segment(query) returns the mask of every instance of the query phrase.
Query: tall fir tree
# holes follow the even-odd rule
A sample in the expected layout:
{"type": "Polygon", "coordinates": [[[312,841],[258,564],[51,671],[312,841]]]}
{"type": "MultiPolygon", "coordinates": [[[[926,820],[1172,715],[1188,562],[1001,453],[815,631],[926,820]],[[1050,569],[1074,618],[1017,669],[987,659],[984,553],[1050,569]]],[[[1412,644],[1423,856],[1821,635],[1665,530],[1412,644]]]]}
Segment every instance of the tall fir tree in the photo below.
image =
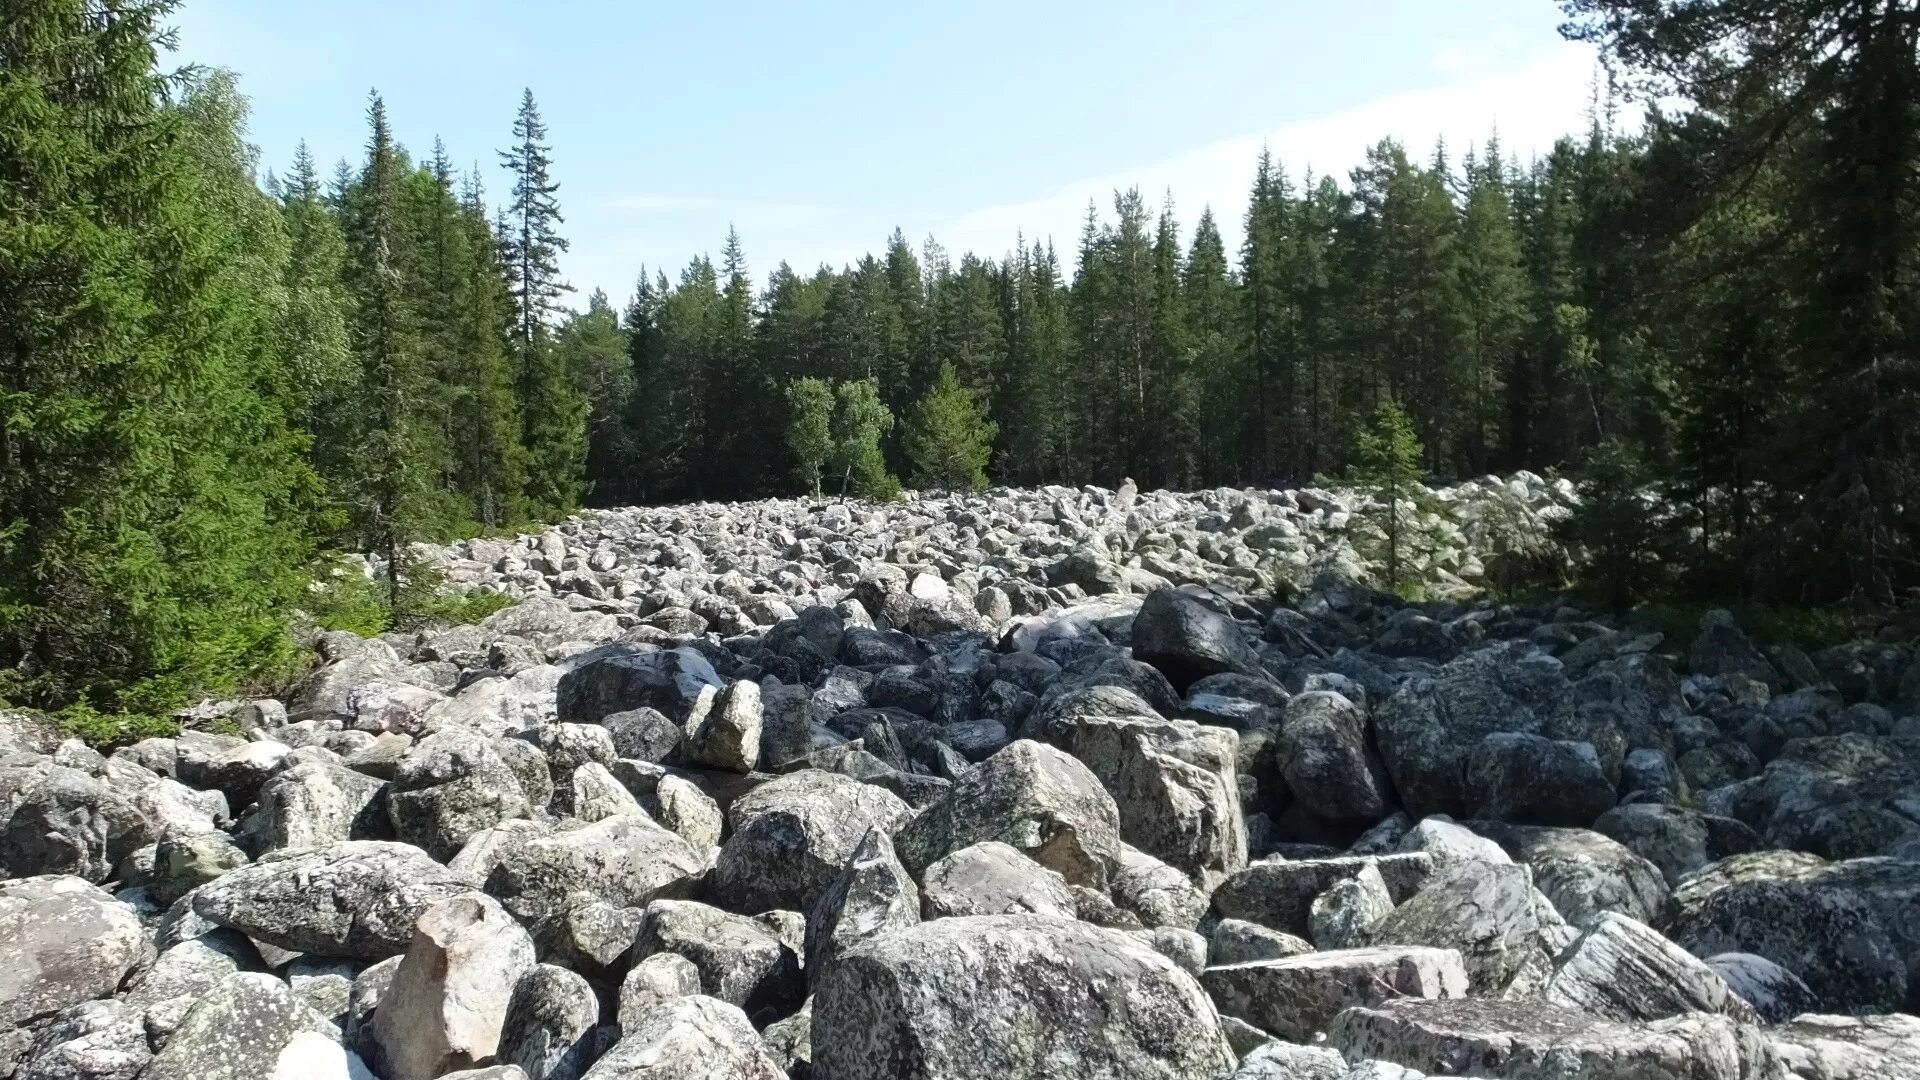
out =
{"type": "Polygon", "coordinates": [[[508,270],[515,309],[513,337],[526,457],[527,501],[530,512],[545,518],[562,516],[580,504],[586,455],[588,406],[574,373],[565,370],[552,346],[552,320],[559,309],[558,298],[570,289],[560,278],[557,256],[569,248],[557,227],[564,222],[557,199],[558,183],[552,179],[547,131],[530,88],[525,90],[512,130],[513,146],[498,153],[513,182],[504,212],[503,260],[508,270]]]}
{"type": "Polygon", "coordinates": [[[181,107],[162,106],[167,79],[155,69],[168,3],[128,1],[105,8],[78,0],[16,0],[0,19],[0,206],[0,382],[0,682],[7,697],[154,708],[239,677],[285,642],[284,616],[308,542],[298,512],[305,471],[285,423],[282,288],[286,237],[272,205],[252,183],[252,152],[243,142],[244,111],[203,81],[181,107]]]}
{"type": "MultiPolygon", "coordinates": [[[[302,140],[282,190],[282,207],[289,247],[284,281],[287,303],[284,325],[285,350],[294,396],[292,415],[310,436],[309,459],[325,483],[339,487],[346,481],[356,413],[353,406],[359,374],[348,336],[349,301],[343,280],[346,247],[337,214],[329,207],[320,186],[311,152],[302,140]]],[[[318,525],[319,530],[335,535],[345,522],[338,519],[318,525]]]]}

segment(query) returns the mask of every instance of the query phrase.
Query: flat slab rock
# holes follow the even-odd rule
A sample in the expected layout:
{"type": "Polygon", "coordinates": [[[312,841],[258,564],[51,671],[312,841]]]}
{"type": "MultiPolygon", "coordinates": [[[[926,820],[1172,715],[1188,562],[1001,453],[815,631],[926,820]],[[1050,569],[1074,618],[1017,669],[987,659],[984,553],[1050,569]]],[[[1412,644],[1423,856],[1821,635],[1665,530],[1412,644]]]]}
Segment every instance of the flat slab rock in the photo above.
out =
{"type": "Polygon", "coordinates": [[[1355,875],[1368,866],[1377,869],[1394,901],[1400,904],[1417,892],[1433,872],[1434,861],[1425,851],[1378,856],[1361,856],[1303,860],[1272,858],[1252,863],[1228,878],[1213,894],[1213,907],[1223,917],[1241,919],[1302,937],[1309,935],[1313,900],[1335,883],[1355,875]]]}
{"type": "Polygon", "coordinates": [[[1716,1015],[1691,1014],[1642,1025],[1625,1025],[1558,1007],[1536,1003],[1467,999],[1446,1001],[1403,1001],[1347,1010],[1336,1019],[1328,1033],[1328,1043],[1352,1061],[1376,1059],[1437,1075],[1467,1075],[1517,1080],[1784,1080],[1775,1054],[1761,1028],[1716,1015]]]}
{"type": "Polygon", "coordinates": [[[1310,1043],[1343,1009],[1403,998],[1464,998],[1469,982],[1460,954],[1454,950],[1419,947],[1349,949],[1310,953],[1290,958],[1211,967],[1202,973],[1201,982],[1223,1014],[1236,1017],[1289,1041],[1310,1043]]]}

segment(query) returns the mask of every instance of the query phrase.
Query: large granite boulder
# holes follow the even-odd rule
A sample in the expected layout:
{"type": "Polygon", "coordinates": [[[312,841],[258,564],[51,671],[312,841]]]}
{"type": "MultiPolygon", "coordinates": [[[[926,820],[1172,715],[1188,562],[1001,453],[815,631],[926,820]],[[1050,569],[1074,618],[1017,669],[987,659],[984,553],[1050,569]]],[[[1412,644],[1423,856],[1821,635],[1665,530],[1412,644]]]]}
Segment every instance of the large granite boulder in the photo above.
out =
{"type": "Polygon", "coordinates": [[[1238,736],[1231,729],[1201,726],[1190,721],[1165,721],[1153,715],[1121,718],[1082,717],[1071,730],[1071,752],[1094,773],[1112,796],[1119,815],[1121,837],[1128,843],[1187,874],[1207,891],[1247,863],[1247,841],[1236,771],[1238,736]]]}
{"type": "Polygon", "coordinates": [[[707,658],[694,648],[657,649],[638,646],[608,645],[574,658],[568,671],[560,677],[557,692],[557,715],[562,722],[596,723],[613,714],[641,708],[653,708],[683,726],[705,694],[710,698],[725,686],[707,658]]]}
{"type": "Polygon", "coordinates": [[[251,865],[233,871],[196,890],[191,901],[193,914],[280,949],[324,956],[375,960],[404,953],[413,937],[415,922],[434,903],[472,890],[473,884],[410,845],[376,841],[348,841],[321,847],[272,854],[251,865]]]}
{"type": "Polygon", "coordinates": [[[714,998],[696,995],[672,999],[638,1011],[622,1028],[620,1040],[585,1075],[585,1080],[788,1080],[739,1008],[714,998]]]}
{"type": "Polygon", "coordinates": [[[1403,998],[1453,998],[1467,995],[1468,979],[1459,954],[1451,950],[1420,947],[1345,949],[1310,953],[1289,958],[1210,967],[1201,974],[1201,982],[1222,1014],[1235,1017],[1281,1038],[1298,1043],[1311,1043],[1343,1009],[1403,998]]]}
{"type": "Polygon", "coordinates": [[[1370,826],[1391,813],[1395,799],[1385,768],[1374,749],[1366,712],[1345,696],[1328,691],[1313,691],[1294,696],[1287,704],[1284,719],[1274,747],[1278,772],[1294,799],[1323,821],[1370,826]]]}
{"type": "Polygon", "coordinates": [[[1032,1080],[1054,1076],[1127,1077],[1133,1080],[1213,1080],[1234,1063],[1213,1006],[1196,982],[1162,955],[1125,934],[1073,921],[1037,916],[989,916],[940,919],[881,936],[843,955],[816,989],[813,1010],[813,1075],[824,1080],[1032,1080]]]}
{"type": "Polygon", "coordinates": [[[135,909],[74,876],[44,876],[0,882],[0,1031],[23,1026],[73,1005],[113,994],[149,957],[147,937],[135,909]]]}
{"type": "Polygon", "coordinates": [[[888,790],[835,773],[810,768],[763,784],[735,801],[727,812],[732,834],[721,847],[707,887],[712,901],[735,912],[752,913],[774,909],[806,911],[836,879],[866,833],[875,827],[892,834],[913,815],[906,803],[888,790]]]}
{"type": "Polygon", "coordinates": [[[1232,619],[1217,613],[1193,597],[1173,588],[1160,588],[1147,595],[1132,623],[1132,647],[1136,658],[1161,670],[1179,691],[1202,677],[1226,672],[1265,678],[1265,673],[1247,636],[1232,619]]]}
{"type": "Polygon", "coordinates": [[[1435,869],[1432,858],[1423,852],[1376,856],[1358,856],[1295,860],[1269,859],[1254,862],[1225,881],[1212,895],[1213,909],[1223,917],[1249,921],[1300,937],[1309,936],[1313,901],[1334,884],[1372,866],[1380,875],[1395,903],[1404,902],[1422,888],[1435,869]]]}

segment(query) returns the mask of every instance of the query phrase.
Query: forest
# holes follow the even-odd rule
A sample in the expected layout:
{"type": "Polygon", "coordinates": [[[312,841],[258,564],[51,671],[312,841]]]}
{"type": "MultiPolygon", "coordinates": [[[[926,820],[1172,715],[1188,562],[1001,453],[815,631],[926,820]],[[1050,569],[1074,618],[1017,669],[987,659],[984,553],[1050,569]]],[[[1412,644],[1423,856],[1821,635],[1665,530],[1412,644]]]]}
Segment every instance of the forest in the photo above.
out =
{"type": "Polygon", "coordinates": [[[893,497],[901,488],[1138,482],[1142,487],[1289,486],[1347,477],[1381,417],[1404,411],[1418,470],[1433,481],[1528,468],[1580,478],[1598,495],[1589,544],[1646,591],[1812,603],[1906,598],[1920,574],[1920,4],[1913,0],[1564,0],[1565,35],[1597,44],[1608,63],[1585,126],[1523,161],[1490,132],[1472,147],[1375,145],[1346,176],[1315,174],[1268,152],[1250,163],[1246,205],[1188,208],[1171,192],[1117,191],[1074,238],[1008,237],[1005,251],[959,253],[894,232],[877,252],[841,268],[751,262],[742,236],[682,268],[638,267],[632,295],[573,297],[558,268],[567,228],[546,131],[531,89],[493,147],[400,147],[377,91],[367,101],[364,155],[325,169],[303,150],[290,163],[263,162],[247,140],[248,101],[233,74],[168,66],[170,0],[0,0],[0,698],[140,706],[235,682],[285,650],[286,620],[326,552],[375,552],[404,569],[408,543],[555,521],[583,506],[807,495],[893,497]],[[1228,251],[1217,223],[1227,213],[1243,220],[1245,243],[1228,251]],[[478,152],[499,168],[455,169],[478,152]]]}

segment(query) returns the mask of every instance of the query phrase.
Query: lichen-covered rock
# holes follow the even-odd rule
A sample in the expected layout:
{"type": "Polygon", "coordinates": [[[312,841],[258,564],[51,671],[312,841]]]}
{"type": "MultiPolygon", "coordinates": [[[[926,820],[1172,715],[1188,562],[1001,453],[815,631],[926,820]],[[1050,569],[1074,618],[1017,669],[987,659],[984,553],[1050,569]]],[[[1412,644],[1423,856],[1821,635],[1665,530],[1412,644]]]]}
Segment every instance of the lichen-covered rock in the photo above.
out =
{"type": "Polygon", "coordinates": [[[1651,1021],[1693,1012],[1720,1013],[1750,1024],[1758,1019],[1752,1007],[1730,989],[1724,979],[1712,968],[1640,922],[1611,912],[1600,916],[1558,961],[1558,966],[1546,988],[1546,1001],[1626,1023],[1651,1021]]]}
{"type": "Polygon", "coordinates": [[[807,914],[804,958],[808,981],[817,981],[826,967],[845,951],[875,936],[918,923],[921,917],[920,892],[894,853],[891,841],[882,829],[870,829],[838,877],[807,914]]]}
{"type": "Polygon", "coordinates": [[[918,874],[944,855],[987,839],[1004,842],[1059,873],[1070,883],[1103,890],[1120,855],[1119,816],[1113,799],[1086,766],[1055,748],[1021,739],[982,763],[895,835],[896,850],[907,869],[918,874]]]}
{"type": "Polygon", "coordinates": [[[469,837],[504,820],[529,816],[533,809],[518,776],[489,741],[469,731],[452,729],[438,732],[416,745],[401,764],[387,794],[387,810],[396,837],[443,861],[452,858],[469,837]]]}
{"type": "Polygon", "coordinates": [[[1806,851],[1836,860],[1876,855],[1920,835],[1912,800],[1920,785],[1920,739],[1848,734],[1792,741],[1754,780],[1740,786],[1724,811],[1754,827],[1768,846],[1806,851]]]}
{"type": "Polygon", "coordinates": [[[579,974],[550,964],[537,964],[520,976],[511,993],[502,1027],[497,1060],[519,1068],[529,1080],[578,1080],[592,1063],[600,1048],[595,1036],[601,1009],[592,987],[579,974]]]}
{"type": "Polygon", "coordinates": [[[1673,940],[1699,957],[1729,952],[1754,953],[1777,963],[1802,978],[1828,1010],[1886,1011],[1899,1007],[1907,997],[1908,967],[1886,925],[1862,892],[1821,880],[1826,863],[1814,856],[1787,852],[1758,852],[1722,860],[1689,877],[1674,891],[1671,914],[1661,929],[1673,940]]]}
{"type": "Polygon", "coordinates": [[[1468,979],[1459,954],[1453,950],[1416,947],[1346,949],[1318,952],[1284,959],[1211,967],[1200,978],[1218,1009],[1292,1042],[1311,1042],[1345,1008],[1404,998],[1453,998],[1467,995],[1468,979]]]}
{"type": "Polygon", "coordinates": [[[740,1009],[711,997],[689,996],[669,1000],[640,1011],[623,1024],[621,1038],[585,1075],[585,1080],[787,1080],[740,1009]]]}
{"type": "Polygon", "coordinates": [[[202,886],[193,894],[192,909],[198,916],[278,948],[324,956],[380,959],[406,952],[418,918],[436,902],[470,891],[474,885],[410,845],[377,841],[349,841],[318,848],[277,853],[202,886]]]}
{"type": "Polygon", "coordinates": [[[360,1080],[370,1074],[363,1063],[341,1045],[339,1034],[328,1020],[298,1001],[284,982],[267,974],[240,973],[229,976],[192,1006],[143,1075],[146,1080],[281,1080],[294,1076],[316,1080],[360,1080]]]}
{"type": "Polygon", "coordinates": [[[654,649],[638,646],[608,645],[574,658],[569,669],[560,678],[557,690],[557,717],[563,722],[596,723],[613,714],[640,708],[653,708],[683,727],[703,693],[714,694],[724,687],[710,662],[694,648],[654,649]]]}
{"type": "MultiPolygon", "coordinates": [[[[10,1065],[15,1080],[134,1080],[153,1058],[143,1014],[118,1000],[87,1002],[70,1007],[31,1031],[31,1042],[17,1062],[11,1062],[4,1048],[5,1037],[0,1035],[0,1062],[10,1065]]],[[[9,1034],[28,1035],[28,1028],[9,1034]]]]}
{"type": "Polygon", "coordinates": [[[1344,1011],[1329,1029],[1328,1042],[1350,1060],[1377,1059],[1440,1075],[1471,1074],[1513,1080],[1541,1080],[1576,1076],[1584,1080],[1757,1080],[1779,1076],[1772,1051],[1761,1029],[1719,1015],[1692,1014],[1632,1027],[1547,1004],[1467,999],[1391,1002],[1344,1011]]]}
{"type": "Polygon", "coordinates": [[[721,848],[709,882],[709,893],[719,905],[741,913],[775,909],[808,910],[837,877],[869,829],[878,828],[892,834],[913,815],[907,804],[891,792],[836,773],[810,769],[785,776],[760,786],[734,802],[728,813],[731,835],[721,848]]]}
{"type": "Polygon", "coordinates": [[[1431,946],[1458,950],[1463,958],[1476,996],[1532,996],[1551,972],[1551,961],[1574,935],[1551,905],[1532,885],[1530,875],[1524,866],[1462,865],[1438,872],[1425,886],[1372,927],[1367,937],[1373,945],[1431,946]]]}
{"type": "Polygon", "coordinates": [[[698,889],[707,861],[680,837],[644,816],[615,816],[587,824],[569,822],[550,831],[537,831],[523,839],[499,845],[497,861],[485,878],[487,891],[498,898],[544,940],[584,894],[618,908],[642,908],[656,899],[686,898],[698,889]]]}
{"type": "Polygon", "coordinates": [[[1805,1015],[1766,1031],[1772,1048],[1793,1080],[1880,1080],[1884,1078],[1920,1076],[1920,1018],[1901,1014],[1878,1016],[1805,1015]]]}
{"type": "Polygon", "coordinates": [[[735,681],[720,694],[705,714],[692,723],[682,752],[691,764],[740,773],[752,772],[759,760],[762,725],[762,705],[759,687],[755,682],[735,681]]]}
{"type": "Polygon", "coordinates": [[[1148,927],[1195,928],[1204,916],[1209,902],[1207,893],[1196,887],[1192,880],[1175,868],[1129,845],[1123,844],[1119,863],[1110,882],[1111,895],[1120,907],[1135,914],[1148,927]]]}
{"type": "Polygon", "coordinates": [[[22,1026],[72,1005],[110,995],[149,958],[146,935],[133,908],[74,876],[44,876],[0,882],[0,1031],[22,1026]]]}
{"type": "Polygon", "coordinates": [[[1267,677],[1246,634],[1229,618],[1210,609],[1193,597],[1173,588],[1161,588],[1147,595],[1132,623],[1132,647],[1136,658],[1161,670],[1180,692],[1202,677],[1227,672],[1263,678],[1267,677]]]}
{"type": "Polygon", "coordinates": [[[983,841],[947,855],[929,866],[923,875],[922,908],[925,919],[980,915],[1037,914],[1074,918],[1076,906],[1074,896],[1062,875],[1033,861],[1018,850],[997,841],[983,841]]]}
{"type": "Polygon", "coordinates": [[[633,948],[635,960],[669,952],[688,958],[699,972],[702,992],[743,1010],[750,1016],[768,1014],[783,1016],[799,1005],[805,993],[798,956],[775,934],[755,919],[691,901],[658,900],[648,905],[646,920],[633,948]]]}
{"type": "Polygon", "coordinates": [[[1214,923],[1209,939],[1209,964],[1217,966],[1286,958],[1312,952],[1315,947],[1306,940],[1244,920],[1225,918],[1214,923]]]}
{"type": "Polygon", "coordinates": [[[1592,830],[1474,821],[1467,825],[1500,845],[1508,855],[1531,870],[1535,886],[1550,899],[1563,917],[1576,926],[1585,926],[1606,912],[1617,913],[1647,924],[1658,922],[1665,912],[1668,890],[1663,876],[1654,865],[1606,836],[1592,830]]]}
{"type": "Polygon", "coordinates": [[[1373,927],[1392,913],[1395,905],[1384,881],[1375,867],[1367,866],[1354,875],[1336,882],[1313,901],[1310,916],[1310,935],[1317,949],[1347,949],[1365,942],[1373,927]]]}
{"type": "Polygon", "coordinates": [[[1025,1080],[1065,1075],[1160,1080],[1213,1080],[1234,1063],[1214,1008],[1196,982],[1166,958],[1125,934],[1066,920],[1035,916],[943,918],[879,937],[841,957],[815,992],[813,1029],[813,1075],[826,1080],[1025,1080]]]}
{"type": "Polygon", "coordinates": [[[381,800],[386,784],[374,777],[339,766],[317,762],[303,762],[273,776],[262,785],[255,808],[242,827],[266,850],[313,847],[351,840],[380,839],[389,834],[385,805],[381,800]]]}
{"type": "Polygon", "coordinates": [[[1311,908],[1314,899],[1337,882],[1371,866],[1377,870],[1396,904],[1414,895],[1433,873],[1433,859],[1423,852],[1386,855],[1293,860],[1273,859],[1256,861],[1224,882],[1212,895],[1213,909],[1223,917],[1250,921],[1303,938],[1310,934],[1311,908]]]}
{"type": "Polygon", "coordinates": [[[1616,792],[1594,747],[1590,743],[1550,739],[1527,733],[1499,732],[1485,736],[1467,759],[1466,784],[1475,797],[1478,814],[1499,821],[1585,827],[1616,803],[1616,792]]]}
{"type": "Polygon", "coordinates": [[[438,902],[421,915],[410,944],[373,1019],[372,1036],[379,1049],[379,1067],[384,1080],[433,1080],[443,1073],[485,1062],[495,1056],[516,984],[536,963],[531,938],[496,901],[481,894],[469,894],[438,902]]]}
{"type": "Polygon", "coordinates": [[[11,813],[0,820],[0,874],[7,876],[70,875],[95,884],[105,882],[117,865],[133,851],[156,840],[153,823],[127,791],[83,771],[57,764],[45,764],[29,769],[12,770],[5,804],[11,813]]]}
{"type": "Polygon", "coordinates": [[[630,970],[621,985],[618,1006],[618,1022],[623,1030],[635,1026],[641,1013],[654,1006],[676,998],[701,994],[700,970],[687,958],[674,953],[655,953],[636,962],[630,970]]]}
{"type": "Polygon", "coordinates": [[[1247,863],[1247,840],[1236,774],[1238,735],[1229,729],[1143,716],[1116,718],[1089,716],[1078,719],[1071,728],[1071,749],[1113,797],[1119,815],[1120,833],[1126,842],[1184,872],[1207,890],[1247,863]]]}
{"type": "Polygon", "coordinates": [[[1720,859],[1758,849],[1761,842],[1752,828],[1737,820],[1663,803],[1621,804],[1601,815],[1594,823],[1594,830],[1616,841],[1659,868],[1670,886],[1678,884],[1686,875],[1720,859]]]}
{"type": "Polygon", "coordinates": [[[1295,695],[1288,703],[1275,746],[1275,759],[1279,773],[1292,797],[1323,821],[1369,826],[1389,814],[1395,798],[1384,766],[1373,748],[1366,714],[1358,705],[1342,695],[1324,690],[1295,695]]]}
{"type": "Polygon", "coordinates": [[[1798,976],[1770,960],[1750,953],[1725,953],[1706,958],[1705,963],[1725,981],[1732,992],[1749,1004],[1763,1022],[1773,1024],[1781,1023],[1803,1014],[1819,1011],[1819,1000],[1798,976]]]}

